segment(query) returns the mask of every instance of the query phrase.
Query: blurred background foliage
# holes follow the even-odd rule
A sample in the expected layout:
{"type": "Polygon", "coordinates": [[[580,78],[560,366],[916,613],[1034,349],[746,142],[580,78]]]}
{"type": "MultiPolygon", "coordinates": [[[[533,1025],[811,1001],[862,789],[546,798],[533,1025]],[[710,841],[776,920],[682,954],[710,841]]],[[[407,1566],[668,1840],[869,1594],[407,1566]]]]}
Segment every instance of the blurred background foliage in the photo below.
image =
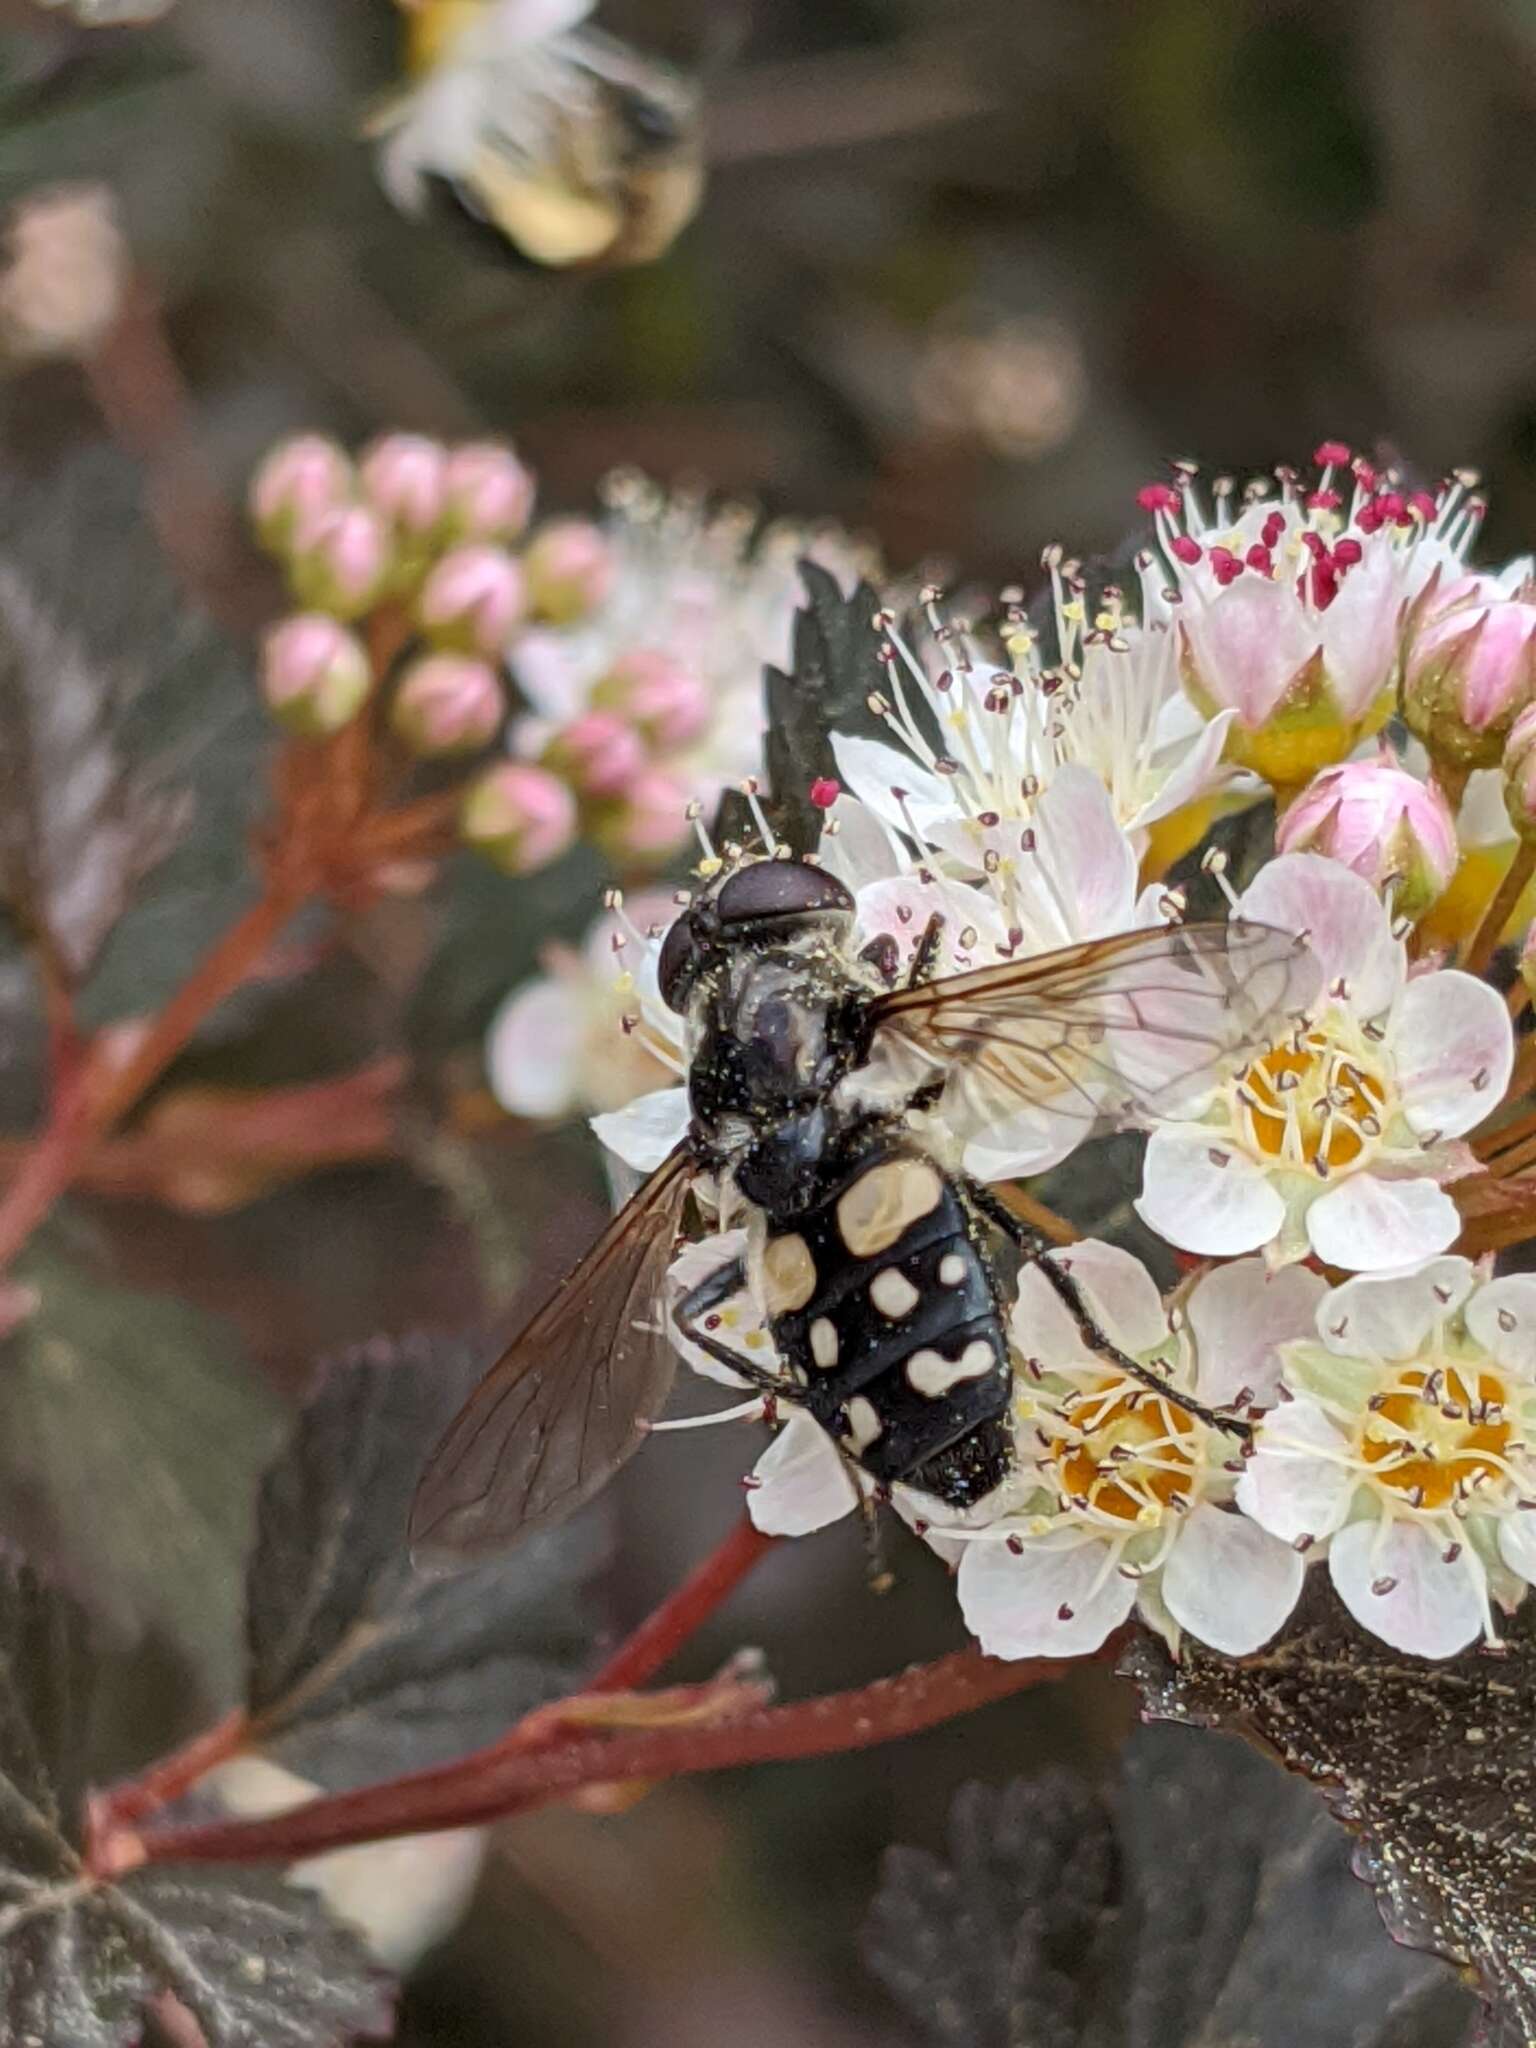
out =
{"type": "MultiPolygon", "coordinates": [[[[269,739],[250,688],[250,633],[278,607],[231,508],[265,447],[306,425],[357,441],[384,427],[511,435],[540,472],[542,507],[586,508],[602,473],[622,462],[875,534],[894,568],[937,559],[987,581],[1028,580],[1047,540],[1108,554],[1133,531],[1132,492],[1172,454],[1247,466],[1305,457],[1325,433],[1433,472],[1471,463],[1489,486],[1488,557],[1501,560],[1536,537],[1536,13],[1522,0],[1248,0],[754,0],[608,0],[603,24],[704,78],[710,182],[699,220],[649,269],[560,275],[517,266],[459,223],[410,224],[381,197],[358,126],[397,73],[400,21],[386,0],[182,0],[153,27],[90,32],[28,0],[0,4],[0,204],[62,179],[105,179],[121,207],[145,319],[125,322],[104,375],[33,366],[0,385],[0,551],[88,661],[122,674],[111,755],[194,793],[182,840],[105,944],[86,987],[93,1024],[152,1010],[250,891],[244,852],[269,739]],[[186,389],[166,398],[164,340],[186,389]]],[[[467,1326],[549,1279],[603,1204],[593,1145],[496,1120],[480,1085],[479,1032],[547,938],[585,926],[603,884],[594,859],[515,884],[463,858],[430,897],[293,927],[270,975],[225,1007],[144,1114],[137,1178],[76,1196],[36,1260],[67,1254],[91,1273],[63,1327],[11,1347],[5,1434],[35,1482],[11,1517],[70,1558],[110,1550],[112,1593],[149,1633],[116,1692],[121,1745],[196,1725],[228,1692],[234,1627],[219,1606],[275,1406],[303,1385],[316,1354],[382,1331],[467,1326]],[[263,1181],[225,1130],[234,1091],[336,1080],[357,1128],[324,1173],[263,1181]],[[142,1294],[180,1296],[183,1316],[217,1319],[218,1384],[182,1404],[113,1373],[114,1338],[142,1294]],[[107,1491],[131,1412],[166,1467],[104,1517],[48,1490],[107,1491]],[[220,1524],[197,1577],[150,1598],[176,1564],[151,1526],[172,1489],[187,1530],[220,1524]],[[218,1485],[192,1470],[218,1443],[218,1485]]],[[[857,1936],[887,1843],[940,1849],[955,1788],[1065,1762],[1102,1776],[1131,1716],[1124,1690],[1088,1672],[892,1750],[666,1787],[617,1820],[552,1811],[506,1828],[464,1928],[412,1980],[401,2035],[410,2042],[826,2043],[890,2040],[902,2024],[859,1966],[857,1936]]],[[[776,1555],[690,1658],[697,1673],[755,1640],[789,1695],[863,1681],[951,1645],[958,1625],[929,1555],[899,1544],[896,1592],[874,1600],[857,1531],[843,1525],[776,1555]]],[[[748,1447],[731,1431],[657,1443],[615,1488],[614,1614],[633,1621],[731,1522],[748,1447]]],[[[18,1135],[38,1110],[36,993],[14,945],[0,961],[0,1106],[18,1135]]],[[[153,1303],[141,1332],[171,1371],[190,1330],[153,1303]]],[[[1067,1193],[1067,1212],[1102,1225],[1103,1197],[1067,1193]]]]}

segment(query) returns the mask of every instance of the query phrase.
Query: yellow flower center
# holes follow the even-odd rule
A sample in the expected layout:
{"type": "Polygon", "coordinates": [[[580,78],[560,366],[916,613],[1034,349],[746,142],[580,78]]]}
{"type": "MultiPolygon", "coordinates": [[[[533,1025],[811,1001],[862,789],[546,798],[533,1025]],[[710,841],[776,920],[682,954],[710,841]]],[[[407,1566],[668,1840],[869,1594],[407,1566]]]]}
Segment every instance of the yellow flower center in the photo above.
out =
{"type": "Polygon", "coordinates": [[[1054,1470],[1058,1492],[1069,1507],[1128,1523],[1157,1524],[1171,1505],[1190,1503],[1202,1445],[1203,1429],[1180,1405],[1115,1372],[1076,1389],[1062,1401],[1058,1413],[1066,1432],[1050,1444],[1047,1455],[1054,1470]]]}
{"type": "Polygon", "coordinates": [[[1343,1047],[1322,1028],[1312,1028],[1272,1049],[1250,1065],[1236,1084],[1240,1129],[1249,1148],[1260,1160],[1311,1168],[1323,1175],[1360,1165],[1381,1138],[1390,1091],[1386,1078],[1361,1047],[1343,1047]]]}
{"type": "Polygon", "coordinates": [[[1361,1428],[1358,1452],[1375,1482],[1404,1497],[1409,1505],[1439,1511],[1470,1489],[1505,1474],[1504,1456],[1515,1426],[1503,1378],[1486,1368],[1448,1364],[1404,1369],[1372,1401],[1361,1428]]]}

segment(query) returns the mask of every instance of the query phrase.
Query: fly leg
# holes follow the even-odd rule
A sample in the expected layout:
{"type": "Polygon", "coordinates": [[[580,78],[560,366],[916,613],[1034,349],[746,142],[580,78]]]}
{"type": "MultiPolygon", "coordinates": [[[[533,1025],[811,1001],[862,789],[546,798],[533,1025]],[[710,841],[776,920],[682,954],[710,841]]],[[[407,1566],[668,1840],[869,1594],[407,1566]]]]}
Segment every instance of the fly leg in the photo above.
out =
{"type": "Polygon", "coordinates": [[[930,917],[915,947],[907,978],[908,989],[930,980],[937,962],[944,923],[942,913],[934,912],[930,917]]]}
{"type": "Polygon", "coordinates": [[[1022,1258],[1038,1270],[1072,1316],[1088,1348],[1155,1393],[1207,1424],[1247,1441],[1253,1437],[1252,1424],[1230,1412],[1211,1408],[1174,1386],[1151,1366],[1145,1365],[1123,1352],[1097,1324],[1075,1280],[1048,1254],[1055,1249],[1042,1234],[1013,1214],[989,1188],[965,1175],[963,1182],[967,1196],[977,1211],[1016,1247],[1022,1258]]]}
{"type": "Polygon", "coordinates": [[[717,1269],[691,1290],[672,1310],[673,1324],[681,1336],[741,1378],[747,1385],[771,1398],[784,1398],[792,1392],[782,1376],[746,1358],[699,1326],[702,1318],[745,1287],[747,1276],[744,1260],[737,1258],[717,1269]]]}

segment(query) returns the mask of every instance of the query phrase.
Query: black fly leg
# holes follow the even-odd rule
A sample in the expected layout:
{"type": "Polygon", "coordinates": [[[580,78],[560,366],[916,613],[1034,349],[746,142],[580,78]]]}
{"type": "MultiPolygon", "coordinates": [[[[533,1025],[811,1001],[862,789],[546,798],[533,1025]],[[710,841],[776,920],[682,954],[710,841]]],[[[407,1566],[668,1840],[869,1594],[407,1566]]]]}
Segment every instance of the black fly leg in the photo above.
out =
{"type": "Polygon", "coordinates": [[[717,1269],[691,1290],[672,1310],[672,1321],[682,1337],[698,1346],[706,1355],[735,1373],[752,1388],[771,1398],[783,1398],[788,1391],[784,1378],[747,1359],[696,1325],[698,1320],[745,1287],[747,1275],[744,1261],[738,1258],[717,1269]]]}
{"type": "Polygon", "coordinates": [[[1125,1354],[1096,1323],[1076,1282],[1048,1254],[1055,1249],[1042,1234],[1013,1214],[989,1188],[966,1175],[964,1183],[968,1197],[980,1214],[996,1227],[1043,1276],[1074,1319],[1087,1347],[1151,1390],[1208,1425],[1249,1441],[1253,1436],[1252,1424],[1228,1412],[1212,1409],[1171,1384],[1156,1371],[1125,1354]]]}

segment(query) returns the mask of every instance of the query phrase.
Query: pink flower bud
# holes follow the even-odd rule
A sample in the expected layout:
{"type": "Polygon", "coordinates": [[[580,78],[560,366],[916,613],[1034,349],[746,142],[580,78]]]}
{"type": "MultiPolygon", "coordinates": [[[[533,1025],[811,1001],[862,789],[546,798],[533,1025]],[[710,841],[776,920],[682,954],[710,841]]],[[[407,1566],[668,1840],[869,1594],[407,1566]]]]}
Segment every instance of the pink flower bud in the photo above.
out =
{"type": "Polygon", "coordinates": [[[658,863],[668,858],[687,839],[690,792],[681,780],[659,769],[647,767],[635,778],[620,801],[605,807],[593,822],[593,839],[617,866],[658,863]]]}
{"type": "Polygon", "coordinates": [[[342,619],[354,619],[369,609],[381,594],[393,564],[393,552],[386,529],[377,514],[365,506],[353,505],[326,515],[320,522],[300,535],[289,562],[289,579],[297,599],[308,608],[329,612],[342,619]]]}
{"type": "Polygon", "coordinates": [[[383,436],[370,445],[359,461],[359,479],[366,502],[402,534],[418,539],[440,526],[447,508],[447,451],[440,443],[425,436],[401,433],[383,436]]]}
{"type": "Polygon", "coordinates": [[[535,535],[523,558],[532,615],[549,624],[566,625],[577,623],[601,603],[611,588],[614,570],[612,553],[605,535],[592,522],[570,519],[550,522],[535,535]]]}
{"type": "Polygon", "coordinates": [[[389,711],[392,728],[413,753],[428,757],[477,751],[489,743],[502,724],[507,707],[500,679],[490,663],[468,656],[447,652],[427,655],[413,662],[402,675],[389,711]]]}
{"type": "Polygon", "coordinates": [[[459,815],[462,839],[509,874],[525,875],[550,864],[573,845],[577,828],[577,807],[570,789],[556,777],[539,768],[516,762],[503,762],[486,771],[468,789],[459,815]]]}
{"type": "Polygon", "coordinates": [[[1523,710],[1514,723],[1503,755],[1502,772],[1506,810],[1517,834],[1523,840],[1536,840],[1536,703],[1523,710]]]}
{"type": "Polygon", "coordinates": [[[692,744],[708,730],[713,706],[709,691],[697,675],[669,655],[656,649],[638,648],[620,656],[593,692],[593,703],[619,713],[635,725],[650,746],[669,753],[692,744]]]}
{"type": "Polygon", "coordinates": [[[454,534],[467,539],[512,541],[524,531],[531,513],[535,492],[534,479],[509,446],[494,442],[465,443],[448,452],[445,474],[448,519],[454,534]]]}
{"type": "Polygon", "coordinates": [[[1466,578],[1453,587],[1452,602],[1416,606],[1410,617],[1402,696],[1403,719],[1434,757],[1463,769],[1497,765],[1516,718],[1536,694],[1536,601],[1492,595],[1481,579],[1466,578]]]}
{"type": "Polygon", "coordinates": [[[1336,860],[1378,887],[1394,882],[1393,908],[1404,916],[1418,918],[1448,887],[1460,857],[1453,813],[1437,786],[1420,781],[1386,757],[1334,765],[1319,772],[1283,814],[1276,831],[1277,853],[1312,851],[1336,860]]]}
{"type": "Polygon", "coordinates": [[[248,493],[249,510],[260,540],[271,550],[287,549],[300,531],[311,531],[327,516],[350,502],[354,471],[345,453],[336,443],[320,435],[304,435],[281,441],[268,453],[251,480],[248,493]]]}
{"type": "Polygon", "coordinates": [[[541,755],[542,765],[569,781],[585,799],[625,798],[645,766],[645,746],[637,730],[612,712],[589,711],[568,722],[557,731],[541,755]]]}
{"type": "Polygon", "coordinates": [[[522,615],[525,601],[524,577],[518,561],[501,547],[472,543],[456,547],[442,556],[429,572],[416,599],[416,620],[426,637],[438,646],[488,654],[500,654],[522,615]]]}
{"type": "Polygon", "coordinates": [[[318,738],[337,732],[358,714],[371,692],[372,674],[367,653],[355,635],[331,616],[311,613],[289,616],[266,634],[262,650],[261,687],[269,709],[284,728],[303,737],[318,738]]]}

